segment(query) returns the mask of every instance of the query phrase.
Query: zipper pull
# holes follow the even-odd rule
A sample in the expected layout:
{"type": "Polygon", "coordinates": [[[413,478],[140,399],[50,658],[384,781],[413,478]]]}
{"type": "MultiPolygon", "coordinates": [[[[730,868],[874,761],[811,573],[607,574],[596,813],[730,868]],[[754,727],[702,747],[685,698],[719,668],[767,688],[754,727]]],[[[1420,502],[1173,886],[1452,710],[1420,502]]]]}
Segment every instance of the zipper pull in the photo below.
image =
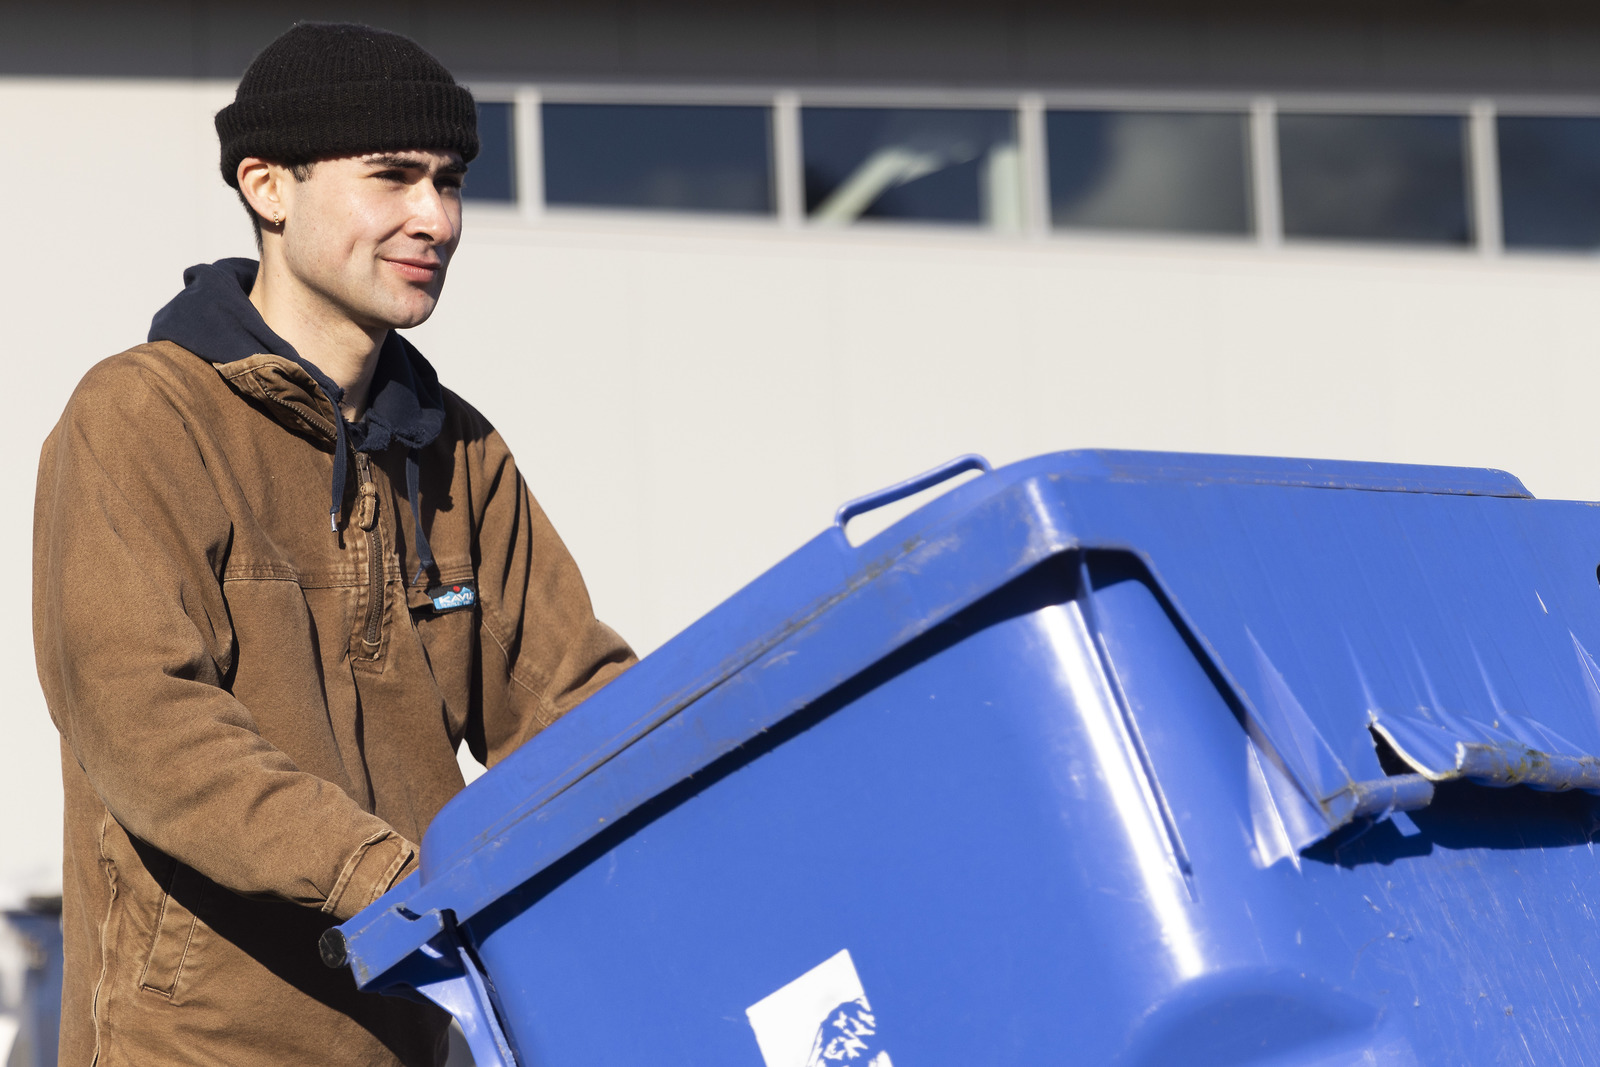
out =
{"type": "Polygon", "coordinates": [[[369,460],[366,454],[359,452],[355,454],[358,480],[358,495],[352,520],[357,527],[364,531],[371,531],[376,523],[378,507],[378,494],[372,477],[369,460]]]}
{"type": "Polygon", "coordinates": [[[378,495],[374,484],[368,480],[360,484],[353,518],[354,524],[364,531],[372,530],[376,522],[378,507],[378,495]]]}

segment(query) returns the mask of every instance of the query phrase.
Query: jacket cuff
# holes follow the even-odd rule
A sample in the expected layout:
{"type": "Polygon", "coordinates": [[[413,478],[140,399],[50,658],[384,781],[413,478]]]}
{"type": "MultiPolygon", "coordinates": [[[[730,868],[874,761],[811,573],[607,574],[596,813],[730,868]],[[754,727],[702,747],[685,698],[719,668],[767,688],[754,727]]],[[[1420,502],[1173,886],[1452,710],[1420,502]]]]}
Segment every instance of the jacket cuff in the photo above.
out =
{"type": "Polygon", "coordinates": [[[321,910],[345,921],[378,899],[403,877],[414,869],[417,863],[417,848],[393,830],[385,830],[364,841],[349,857],[321,910]]]}

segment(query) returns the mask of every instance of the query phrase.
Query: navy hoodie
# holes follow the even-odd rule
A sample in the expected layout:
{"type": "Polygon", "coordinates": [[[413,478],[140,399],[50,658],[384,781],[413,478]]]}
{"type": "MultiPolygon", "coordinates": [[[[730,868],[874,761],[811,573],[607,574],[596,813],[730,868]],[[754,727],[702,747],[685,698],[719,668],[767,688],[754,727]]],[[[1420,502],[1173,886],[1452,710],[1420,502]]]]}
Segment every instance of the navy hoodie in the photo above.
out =
{"type": "Polygon", "coordinates": [[[215,364],[228,363],[260,354],[272,354],[289,360],[306,371],[330,401],[337,419],[329,521],[336,530],[347,479],[349,452],[378,453],[397,443],[407,448],[406,482],[416,528],[422,572],[433,571],[433,561],[421,520],[418,450],[435,440],[444,425],[443,393],[435,371],[415,347],[391,329],[381,347],[365,414],[358,423],[346,422],[340,406],[344,390],[268,326],[248,297],[260,267],[254,259],[230,258],[190,267],[183,274],[185,288],[154,316],[148,338],[149,342],[170,341],[215,364]]]}

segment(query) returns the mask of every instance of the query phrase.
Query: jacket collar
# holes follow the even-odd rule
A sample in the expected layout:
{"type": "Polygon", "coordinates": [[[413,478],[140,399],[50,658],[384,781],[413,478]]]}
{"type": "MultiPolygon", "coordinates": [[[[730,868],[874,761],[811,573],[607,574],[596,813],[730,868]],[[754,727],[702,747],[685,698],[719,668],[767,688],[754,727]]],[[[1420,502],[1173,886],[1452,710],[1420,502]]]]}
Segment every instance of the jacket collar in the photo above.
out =
{"type": "Polygon", "coordinates": [[[332,404],[315,381],[302,367],[282,357],[269,354],[256,354],[234,361],[214,364],[216,370],[237,391],[246,396],[264,402],[257,406],[275,420],[292,430],[330,441],[336,439],[337,433],[334,421],[338,416],[332,404]]]}

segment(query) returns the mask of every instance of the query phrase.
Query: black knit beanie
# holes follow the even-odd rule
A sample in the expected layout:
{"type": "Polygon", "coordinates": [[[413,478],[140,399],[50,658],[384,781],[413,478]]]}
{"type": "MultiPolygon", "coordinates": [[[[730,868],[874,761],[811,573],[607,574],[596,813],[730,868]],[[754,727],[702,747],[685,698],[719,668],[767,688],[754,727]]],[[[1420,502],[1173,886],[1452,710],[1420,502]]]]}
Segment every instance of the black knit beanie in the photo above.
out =
{"type": "Polygon", "coordinates": [[[267,46],[253,61],[240,82],[234,102],[217,113],[215,123],[221,144],[221,169],[226,182],[237,189],[237,168],[242,159],[253,156],[292,166],[329,158],[399,150],[455,150],[468,162],[479,152],[474,99],[432,55],[402,35],[358,24],[299,23],[267,46]]]}

